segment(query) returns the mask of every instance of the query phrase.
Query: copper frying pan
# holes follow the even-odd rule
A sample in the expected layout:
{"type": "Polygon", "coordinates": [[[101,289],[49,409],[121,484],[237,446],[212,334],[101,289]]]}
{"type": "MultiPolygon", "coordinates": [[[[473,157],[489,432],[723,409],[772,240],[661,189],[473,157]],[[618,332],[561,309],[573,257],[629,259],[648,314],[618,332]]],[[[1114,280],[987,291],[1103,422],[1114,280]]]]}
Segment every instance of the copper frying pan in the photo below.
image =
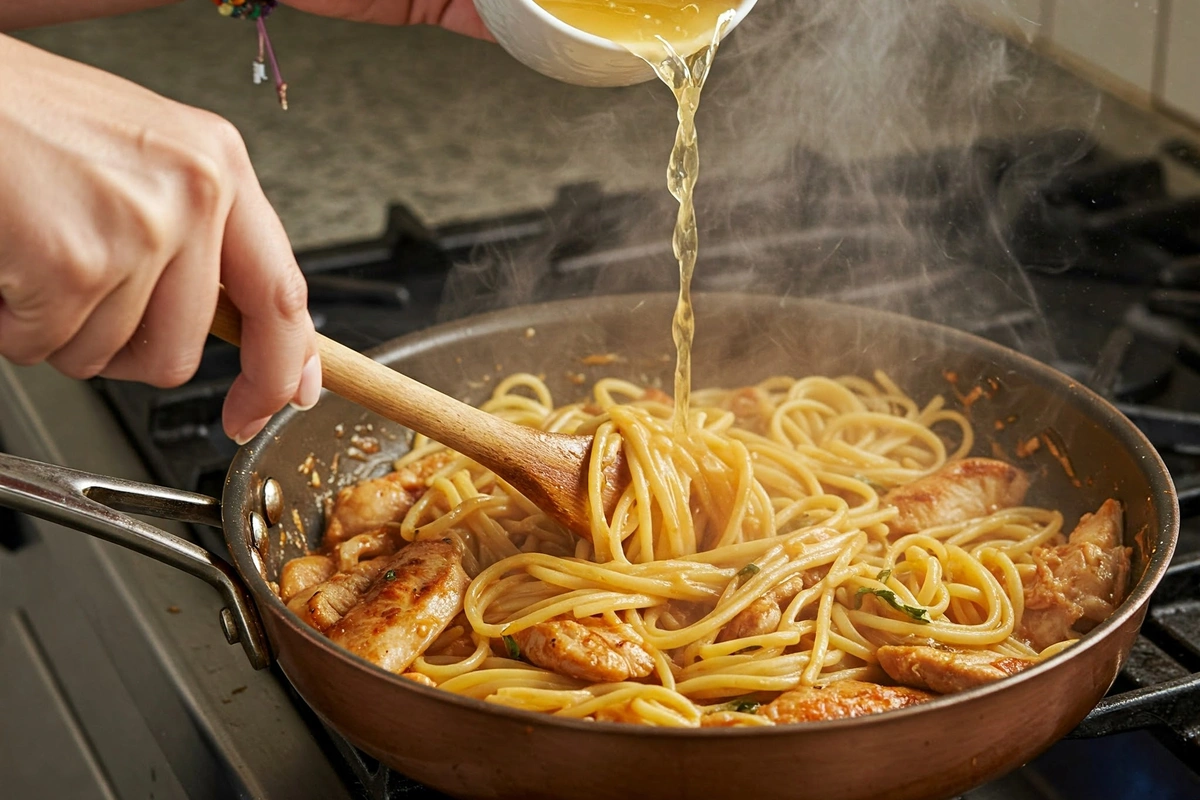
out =
{"type": "MultiPolygon", "coordinates": [[[[312,709],[359,747],[412,778],[455,796],[500,798],[725,797],[784,798],[932,798],[954,795],[1025,763],[1074,727],[1103,696],[1129,653],[1153,589],[1165,572],[1178,532],[1178,502],[1166,468],[1142,434],[1110,405],[1069,378],[1017,353],[966,334],[895,315],[826,303],[744,295],[707,295],[697,299],[696,385],[742,385],[775,374],[863,374],[880,367],[917,399],[953,394],[948,370],[961,391],[979,385],[984,393],[971,407],[981,454],[1005,453],[1034,476],[1030,502],[1062,509],[1068,524],[1112,495],[1125,503],[1128,543],[1135,549],[1132,593],[1114,616],[1064,653],[1010,679],[905,710],[867,717],[776,728],[671,730],[565,720],[497,707],[416,685],[342,651],[292,617],[269,587],[283,562],[320,537],[323,497],[342,484],[379,471],[407,445],[404,431],[331,395],[308,413],[283,412],[233,462],[221,500],[65,470],[0,454],[0,503],[130,546],[210,581],[226,597],[225,632],[261,668],[274,658],[312,709]],[[222,525],[236,570],[197,547],[125,515],[123,511],[222,525]],[[1037,435],[1066,447],[1059,460],[1045,446],[1026,460],[1013,457],[1018,443],[1037,435]],[[377,439],[381,452],[356,459],[365,450],[355,435],[377,439]],[[321,487],[299,466],[311,456],[321,487]],[[329,471],[335,453],[341,466],[334,481],[329,471]]],[[[674,296],[629,295],[563,302],[503,311],[431,329],[376,350],[376,358],[470,403],[485,399],[499,375],[522,370],[542,374],[560,401],[578,398],[580,373],[588,383],[606,374],[668,383],[672,363],[668,324],[674,296]],[[622,360],[602,368],[582,366],[582,356],[615,352],[622,360]]]]}

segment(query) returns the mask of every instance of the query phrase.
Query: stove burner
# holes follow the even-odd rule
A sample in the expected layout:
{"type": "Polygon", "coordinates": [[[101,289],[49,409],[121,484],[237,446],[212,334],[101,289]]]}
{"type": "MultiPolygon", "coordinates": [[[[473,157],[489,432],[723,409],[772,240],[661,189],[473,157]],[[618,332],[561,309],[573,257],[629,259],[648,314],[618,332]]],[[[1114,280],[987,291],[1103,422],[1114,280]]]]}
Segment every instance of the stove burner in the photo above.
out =
{"type": "MultiPolygon", "coordinates": [[[[778,186],[750,187],[721,229],[740,231],[738,240],[705,230],[696,289],[805,294],[897,310],[960,327],[1053,363],[1114,402],[1157,446],[1176,479],[1185,523],[1177,559],[1151,605],[1142,635],[1111,694],[1072,735],[1083,738],[1149,728],[1190,766],[1200,763],[1200,525],[1200,320],[1200,198],[1169,195],[1162,164],[1154,159],[1118,160],[1076,130],[1008,141],[991,141],[877,164],[874,201],[859,201],[844,173],[812,153],[797,153],[797,163],[810,164],[805,191],[778,192],[778,186]],[[920,272],[883,282],[881,271],[896,263],[920,264],[920,272]],[[981,269],[996,281],[996,291],[963,296],[963,286],[977,284],[981,269]],[[763,229],[760,219],[778,220],[780,195],[794,224],[763,229]],[[1037,302],[1021,292],[1031,285],[1037,302]],[[921,243],[938,242],[932,253],[921,243]]],[[[551,208],[427,229],[403,205],[390,207],[384,233],[377,239],[312,250],[296,256],[309,280],[313,318],[324,333],[360,350],[445,319],[506,305],[606,292],[674,290],[670,241],[660,222],[672,213],[664,193],[605,194],[594,183],[563,187],[551,208]]],[[[220,404],[238,366],[235,349],[212,340],[195,381],[172,391],[99,380],[99,386],[161,482],[218,495],[235,448],[220,432],[220,404]]],[[[330,755],[362,797],[441,797],[384,768],[329,731],[330,755]]],[[[1093,764],[1106,746],[1067,742],[1032,765],[1045,776],[1063,772],[1064,754],[1093,764]]],[[[1200,171],[1200,154],[1180,144],[1168,156],[1200,171]]],[[[218,551],[224,545],[205,530],[201,540],[218,551]]],[[[1049,796],[1022,784],[1015,796],[1049,796]]],[[[1138,753],[1157,747],[1140,733],[1138,753]]],[[[992,787],[1024,780],[1014,773],[992,787]]]]}

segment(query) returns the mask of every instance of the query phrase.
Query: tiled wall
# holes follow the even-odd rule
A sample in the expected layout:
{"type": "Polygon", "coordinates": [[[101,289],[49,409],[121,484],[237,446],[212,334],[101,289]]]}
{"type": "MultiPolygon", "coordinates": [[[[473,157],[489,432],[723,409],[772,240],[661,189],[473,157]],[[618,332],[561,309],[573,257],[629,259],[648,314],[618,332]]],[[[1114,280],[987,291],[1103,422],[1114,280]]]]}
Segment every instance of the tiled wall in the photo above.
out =
{"type": "Polygon", "coordinates": [[[1127,97],[1174,111],[1200,126],[1200,0],[960,0],[975,14],[1060,59],[1063,63],[1127,97]]]}

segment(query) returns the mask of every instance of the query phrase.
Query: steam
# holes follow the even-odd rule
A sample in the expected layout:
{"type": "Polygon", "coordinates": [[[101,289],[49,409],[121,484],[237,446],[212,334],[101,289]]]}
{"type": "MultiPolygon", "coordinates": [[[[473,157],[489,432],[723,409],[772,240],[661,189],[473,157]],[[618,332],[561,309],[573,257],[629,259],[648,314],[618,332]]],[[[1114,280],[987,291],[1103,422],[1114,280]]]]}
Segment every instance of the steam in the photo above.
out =
{"type": "MultiPolygon", "coordinates": [[[[761,0],[719,51],[698,112],[701,172],[696,201],[701,238],[694,290],[748,291],[832,299],[905,313],[982,332],[1045,359],[1054,351],[1029,285],[1002,243],[1009,219],[1023,199],[1021,175],[1049,173],[1078,159],[1085,150],[1067,131],[1053,149],[1012,147],[1033,132],[1089,128],[1100,106],[1095,92],[1063,97],[1045,76],[1054,69],[962,13],[954,0],[761,0]]],[[[675,105],[668,89],[656,82],[617,91],[548,86],[544,108],[547,136],[572,141],[591,163],[604,153],[608,176],[598,188],[609,195],[631,190],[633,199],[593,205],[594,196],[567,196],[540,224],[552,234],[521,250],[482,247],[450,275],[445,304],[450,316],[549,298],[677,288],[677,267],[669,249],[674,203],[666,191],[665,170],[674,130],[675,105]]],[[[547,169],[547,185],[567,183],[580,171],[569,157],[547,169]]]]}

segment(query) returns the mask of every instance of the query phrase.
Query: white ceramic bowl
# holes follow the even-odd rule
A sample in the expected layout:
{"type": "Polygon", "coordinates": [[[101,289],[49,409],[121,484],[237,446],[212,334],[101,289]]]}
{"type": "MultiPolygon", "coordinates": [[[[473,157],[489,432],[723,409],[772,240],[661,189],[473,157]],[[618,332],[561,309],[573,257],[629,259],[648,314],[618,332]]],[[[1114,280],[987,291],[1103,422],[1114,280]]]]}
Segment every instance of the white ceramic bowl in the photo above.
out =
{"type": "MultiPolygon", "coordinates": [[[[474,0],[474,4],[483,22],[502,47],[521,62],[543,74],[562,81],[583,86],[623,86],[643,82],[655,76],[648,64],[612,41],[588,34],[565,24],[531,0],[474,0]]],[[[725,34],[734,28],[755,5],[756,0],[743,0],[725,34]]]]}

